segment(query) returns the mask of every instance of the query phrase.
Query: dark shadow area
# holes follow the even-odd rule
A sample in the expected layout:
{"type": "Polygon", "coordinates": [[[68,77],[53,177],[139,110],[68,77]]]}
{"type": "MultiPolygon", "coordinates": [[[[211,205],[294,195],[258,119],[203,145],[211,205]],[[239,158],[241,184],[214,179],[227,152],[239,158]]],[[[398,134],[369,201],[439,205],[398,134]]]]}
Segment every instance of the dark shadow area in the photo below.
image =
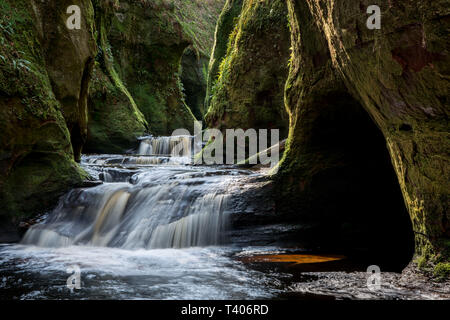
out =
{"type": "Polygon", "coordinates": [[[181,62],[181,72],[180,76],[184,91],[186,104],[188,105],[194,115],[199,121],[203,121],[205,111],[204,108],[204,104],[206,93],[207,70],[209,62],[208,58],[202,55],[198,56],[193,49],[189,47],[184,52],[181,62]]]}
{"type": "MultiPolygon", "coordinates": [[[[343,254],[360,266],[379,265],[382,271],[401,271],[411,261],[414,251],[414,236],[411,223],[385,141],[383,134],[361,105],[349,94],[340,90],[331,90],[328,94],[303,109],[296,153],[291,154],[289,174],[280,176],[275,188],[276,198],[276,210],[280,220],[299,226],[295,237],[299,247],[327,253],[343,254]]],[[[281,237],[275,233],[272,237],[281,237]]]]}
{"type": "Polygon", "coordinates": [[[309,209],[308,218],[315,241],[320,247],[334,251],[342,251],[351,257],[363,260],[368,265],[378,265],[385,271],[400,271],[411,261],[414,250],[414,237],[411,223],[383,135],[365,110],[350,95],[338,94],[325,98],[324,108],[312,119],[308,147],[312,157],[311,165],[314,173],[309,184],[309,190],[306,194],[309,209]]]}

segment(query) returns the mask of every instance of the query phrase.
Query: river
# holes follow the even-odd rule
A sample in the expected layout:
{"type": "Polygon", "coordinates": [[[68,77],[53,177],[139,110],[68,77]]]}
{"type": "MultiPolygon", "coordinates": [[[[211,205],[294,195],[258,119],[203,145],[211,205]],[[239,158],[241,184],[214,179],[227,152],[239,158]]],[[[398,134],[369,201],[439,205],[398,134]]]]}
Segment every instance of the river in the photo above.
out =
{"type": "Polygon", "coordinates": [[[275,265],[249,263],[249,257],[287,253],[298,253],[299,249],[285,248],[275,245],[253,245],[242,240],[258,237],[258,233],[245,232],[237,237],[230,223],[230,216],[234,214],[229,204],[236,186],[244,177],[260,178],[264,173],[232,167],[194,166],[189,164],[192,155],[188,151],[193,142],[192,137],[160,138],[141,138],[140,146],[135,155],[84,155],[82,161],[83,168],[103,184],[90,188],[74,189],[60,199],[58,206],[27,231],[21,243],[0,245],[0,299],[270,299],[286,297],[317,298],[325,296],[335,298],[436,298],[440,296],[425,292],[419,293],[399,287],[390,287],[381,294],[375,294],[365,289],[366,277],[364,273],[330,272],[318,274],[305,272],[300,278],[288,270],[275,265]],[[81,289],[67,288],[67,280],[78,269],[81,289]]]}

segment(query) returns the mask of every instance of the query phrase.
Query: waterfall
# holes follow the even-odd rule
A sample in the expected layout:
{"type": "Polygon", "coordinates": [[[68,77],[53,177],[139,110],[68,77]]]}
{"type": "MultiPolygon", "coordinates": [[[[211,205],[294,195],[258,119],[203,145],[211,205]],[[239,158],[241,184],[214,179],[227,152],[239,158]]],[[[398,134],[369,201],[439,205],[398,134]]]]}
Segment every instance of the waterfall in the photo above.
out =
{"type": "Polygon", "coordinates": [[[223,209],[226,204],[227,199],[224,195],[208,194],[202,198],[197,205],[201,205],[194,208],[195,214],[190,214],[183,218],[167,225],[161,225],[157,227],[153,233],[149,244],[149,248],[180,248],[194,246],[216,245],[220,243],[221,237],[227,221],[223,216],[223,209]],[[217,214],[208,214],[214,212],[217,214]]]}
{"type": "MultiPolygon", "coordinates": [[[[73,190],[63,197],[56,208],[48,217],[44,223],[30,227],[21,243],[46,247],[64,247],[76,245],[130,249],[181,248],[200,246],[218,245],[222,243],[228,220],[227,206],[228,196],[226,192],[227,187],[235,178],[234,174],[210,168],[178,167],[162,165],[148,168],[133,175],[128,182],[106,183],[94,188],[73,190]]],[[[96,163],[91,158],[88,163],[96,163]]],[[[111,180],[111,173],[106,177],[111,180]]]]}
{"type": "Polygon", "coordinates": [[[141,141],[138,153],[140,155],[166,156],[177,157],[192,157],[194,137],[190,136],[181,136],[159,137],[154,137],[150,136],[141,138],[140,137],[141,141]]]}

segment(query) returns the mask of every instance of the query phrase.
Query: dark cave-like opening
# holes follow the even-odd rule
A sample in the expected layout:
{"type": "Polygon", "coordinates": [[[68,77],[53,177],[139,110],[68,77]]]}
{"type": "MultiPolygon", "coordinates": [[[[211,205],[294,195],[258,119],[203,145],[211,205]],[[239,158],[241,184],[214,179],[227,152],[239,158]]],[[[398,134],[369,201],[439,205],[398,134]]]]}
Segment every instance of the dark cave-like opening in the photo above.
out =
{"type": "Polygon", "coordinates": [[[314,111],[309,123],[310,129],[305,146],[308,155],[316,161],[310,161],[313,173],[306,196],[309,220],[313,225],[311,237],[320,239],[315,241],[322,248],[330,248],[334,250],[344,250],[348,255],[357,257],[369,265],[379,265],[382,271],[400,271],[411,261],[414,251],[414,236],[411,223],[385,141],[383,134],[361,105],[348,94],[335,93],[328,97],[325,97],[319,112],[314,111]]]}

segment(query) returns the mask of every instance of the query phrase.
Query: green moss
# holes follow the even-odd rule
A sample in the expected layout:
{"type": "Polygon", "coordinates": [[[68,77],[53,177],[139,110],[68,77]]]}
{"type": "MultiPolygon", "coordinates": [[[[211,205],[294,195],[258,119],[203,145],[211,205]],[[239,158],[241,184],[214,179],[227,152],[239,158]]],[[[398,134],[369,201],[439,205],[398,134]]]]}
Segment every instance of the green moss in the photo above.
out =
{"type": "Polygon", "coordinates": [[[174,8],[174,14],[178,22],[181,24],[183,31],[190,40],[192,47],[196,53],[197,56],[204,56],[209,57],[212,50],[213,44],[211,37],[214,33],[214,32],[218,17],[225,2],[225,0],[212,1],[196,0],[192,0],[188,1],[184,0],[173,0],[174,8]]]}
{"type": "Polygon", "coordinates": [[[108,30],[107,35],[110,46],[108,49],[114,59],[111,63],[117,72],[117,76],[128,90],[138,108],[149,124],[149,131],[156,135],[170,135],[173,130],[180,128],[192,128],[194,119],[189,109],[183,101],[183,96],[180,85],[179,69],[182,55],[190,40],[178,20],[176,3],[170,1],[166,2],[161,1],[151,2],[144,1],[137,3],[126,1],[120,1],[119,6],[114,9],[114,14],[111,18],[111,26],[108,30]]]}
{"type": "Polygon", "coordinates": [[[439,280],[444,281],[442,280],[447,280],[450,276],[450,263],[446,262],[448,263],[438,263],[434,268],[434,270],[433,275],[439,280]]]}
{"type": "MultiPolygon", "coordinates": [[[[225,41],[227,45],[227,51],[218,69],[218,78],[211,90],[212,96],[207,114],[204,118],[209,126],[221,129],[228,128],[248,128],[281,129],[281,136],[287,136],[288,121],[284,106],[283,88],[287,77],[288,69],[287,65],[289,53],[289,33],[287,27],[287,9],[284,1],[268,1],[264,2],[244,1],[239,19],[230,35],[225,39],[216,39],[216,45],[218,52],[223,45],[219,40],[225,41]]],[[[232,8],[225,8],[224,14],[228,20],[223,22],[226,28],[230,26],[230,20],[233,15],[229,11],[233,12],[232,8]]],[[[222,34],[227,32],[218,29],[216,35],[222,34]]]]}
{"type": "Polygon", "coordinates": [[[181,73],[181,83],[182,91],[185,96],[185,101],[197,119],[203,119],[205,113],[204,106],[204,101],[206,93],[207,69],[209,59],[203,55],[199,56],[189,47],[185,51],[182,58],[180,75],[181,73]]]}
{"type": "Polygon", "coordinates": [[[219,74],[219,67],[226,54],[229,40],[231,32],[235,29],[238,19],[237,19],[241,12],[243,0],[227,0],[218,20],[215,33],[215,39],[209,64],[209,70],[205,102],[205,109],[208,110],[209,108],[212,95],[212,89],[216,82],[219,74]]]}
{"type": "Polygon", "coordinates": [[[90,117],[88,139],[84,149],[87,153],[122,153],[131,148],[136,144],[136,138],[143,135],[147,130],[148,125],[143,114],[139,109],[133,97],[123,82],[116,69],[114,63],[114,58],[108,38],[108,33],[111,23],[112,17],[112,13],[115,9],[102,2],[97,2],[95,8],[97,29],[98,27],[97,40],[99,50],[89,97],[89,113],[90,117]]]}
{"type": "MultiPolygon", "coordinates": [[[[26,0],[0,2],[2,14],[0,18],[0,128],[1,135],[0,142],[0,201],[2,205],[0,209],[0,220],[17,223],[22,219],[47,209],[55,203],[59,195],[88,177],[75,162],[70,135],[63,113],[63,107],[54,94],[52,82],[49,75],[49,66],[45,59],[47,52],[36,27],[41,23],[26,0]]],[[[56,25],[60,22],[52,21],[56,25]]]]}

